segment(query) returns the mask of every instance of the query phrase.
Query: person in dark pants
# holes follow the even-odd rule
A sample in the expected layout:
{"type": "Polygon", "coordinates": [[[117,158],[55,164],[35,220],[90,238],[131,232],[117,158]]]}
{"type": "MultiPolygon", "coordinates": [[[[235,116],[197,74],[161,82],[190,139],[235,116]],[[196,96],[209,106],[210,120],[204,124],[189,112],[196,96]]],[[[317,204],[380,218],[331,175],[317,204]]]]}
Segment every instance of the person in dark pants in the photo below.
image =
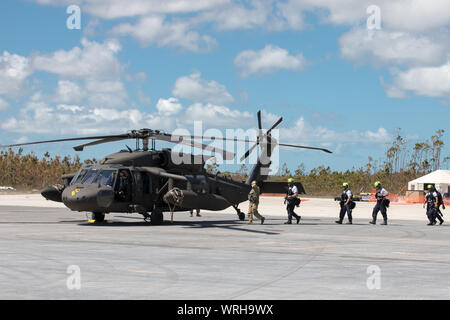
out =
{"type": "Polygon", "coordinates": [[[445,204],[444,204],[442,195],[434,186],[434,189],[437,195],[437,205],[436,216],[440,223],[440,225],[442,225],[444,221],[443,219],[443,215],[440,209],[441,205],[443,207],[441,208],[445,210],[445,204]]]}
{"type": "Polygon", "coordinates": [[[287,207],[288,221],[284,223],[287,224],[292,224],[292,217],[295,217],[297,221],[297,224],[299,224],[301,218],[302,217],[297,215],[294,211],[295,207],[296,206],[300,204],[300,200],[298,197],[298,188],[294,185],[294,181],[291,177],[288,180],[288,188],[287,195],[286,195],[284,203],[286,204],[287,202],[287,207]]]}
{"type": "Polygon", "coordinates": [[[380,210],[384,220],[381,224],[382,225],[387,225],[387,214],[386,201],[387,201],[386,197],[387,197],[389,193],[381,186],[381,182],[377,181],[374,185],[376,189],[375,197],[377,201],[372,213],[372,221],[370,221],[370,224],[376,224],[377,215],[380,210]]]}
{"type": "Polygon", "coordinates": [[[425,208],[425,204],[427,205],[426,212],[429,222],[427,225],[431,226],[436,224],[436,219],[439,219],[441,225],[444,221],[439,214],[439,199],[438,194],[434,187],[432,185],[428,185],[427,187],[427,191],[428,191],[425,197],[425,199],[423,207],[425,208]]]}
{"type": "Polygon", "coordinates": [[[346,213],[347,213],[348,220],[347,224],[352,224],[352,210],[350,207],[350,201],[352,200],[352,196],[353,196],[352,192],[349,188],[349,184],[346,182],[343,183],[343,188],[344,188],[343,192],[341,195],[341,199],[340,204],[341,208],[338,221],[334,221],[338,224],[342,224],[344,218],[346,213]]]}

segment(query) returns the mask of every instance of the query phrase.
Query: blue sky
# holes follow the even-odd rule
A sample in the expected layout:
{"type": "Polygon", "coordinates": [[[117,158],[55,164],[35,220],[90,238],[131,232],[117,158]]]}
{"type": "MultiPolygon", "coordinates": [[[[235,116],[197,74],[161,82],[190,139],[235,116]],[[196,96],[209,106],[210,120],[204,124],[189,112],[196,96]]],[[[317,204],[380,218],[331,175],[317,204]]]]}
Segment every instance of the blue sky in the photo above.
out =
{"type": "MultiPolygon", "coordinates": [[[[201,120],[206,128],[255,128],[257,110],[264,109],[264,123],[267,128],[281,116],[285,119],[280,126],[280,141],[328,148],[336,152],[331,155],[310,151],[281,150],[280,157],[293,171],[301,161],[310,169],[322,164],[341,171],[363,165],[369,156],[380,159],[399,127],[411,144],[427,139],[438,129],[448,130],[450,115],[450,43],[449,35],[450,17],[445,1],[374,1],[346,0],[339,3],[329,0],[243,1],[221,0],[202,1],[170,0],[164,2],[156,1],[31,0],[21,1],[4,0],[0,4],[0,144],[66,137],[116,133],[146,127],[170,131],[180,128],[193,129],[193,120],[201,120]],[[66,8],[73,3],[81,8],[81,30],[68,30],[66,8]],[[379,9],[380,28],[368,29],[367,19],[374,16],[366,10],[374,3],[379,9]]],[[[40,154],[48,150],[51,154],[74,155],[73,142],[24,148],[40,154]]],[[[84,150],[80,158],[101,157],[124,147],[124,142],[84,150]]],[[[446,145],[443,155],[449,156],[448,131],[444,137],[446,145]]]]}

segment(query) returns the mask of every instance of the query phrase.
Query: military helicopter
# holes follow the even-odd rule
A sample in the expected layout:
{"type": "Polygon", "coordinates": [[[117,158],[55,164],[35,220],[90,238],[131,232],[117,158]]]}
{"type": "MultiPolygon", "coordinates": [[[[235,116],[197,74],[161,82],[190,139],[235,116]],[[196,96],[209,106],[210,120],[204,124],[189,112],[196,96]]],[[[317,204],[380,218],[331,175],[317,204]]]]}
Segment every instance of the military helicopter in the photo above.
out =
{"type": "Polygon", "coordinates": [[[94,141],[73,147],[78,152],[87,147],[115,141],[130,139],[136,139],[136,150],[128,149],[108,155],[95,164],[83,165],[76,173],[63,175],[64,184],[53,185],[41,191],[42,196],[48,200],[61,202],[73,211],[91,212],[94,222],[103,222],[106,214],[118,212],[125,213],[139,213],[153,225],[163,224],[163,212],[170,212],[172,222],[174,212],[198,209],[216,211],[223,210],[231,206],[235,209],[240,220],[245,220],[245,215],[238,207],[240,203],[247,201],[248,194],[251,189],[251,182],[256,180],[263,190],[271,183],[266,180],[271,162],[270,158],[275,147],[281,146],[317,150],[332,153],[328,149],[279,143],[270,133],[283,121],[282,117],[269,129],[264,133],[262,127],[261,112],[257,111],[258,131],[256,140],[246,140],[199,136],[172,135],[162,131],[149,129],[133,130],[125,134],[71,138],[32,142],[2,146],[3,148],[47,143],[86,140],[94,141]],[[174,152],[170,149],[155,150],[155,141],[163,141],[186,145],[221,154],[224,159],[232,159],[235,155],[230,152],[194,141],[195,139],[240,141],[253,144],[241,158],[242,163],[259,145],[261,152],[246,181],[238,181],[207,172],[204,166],[211,156],[176,153],[176,157],[186,160],[182,163],[174,162],[174,152]]]}

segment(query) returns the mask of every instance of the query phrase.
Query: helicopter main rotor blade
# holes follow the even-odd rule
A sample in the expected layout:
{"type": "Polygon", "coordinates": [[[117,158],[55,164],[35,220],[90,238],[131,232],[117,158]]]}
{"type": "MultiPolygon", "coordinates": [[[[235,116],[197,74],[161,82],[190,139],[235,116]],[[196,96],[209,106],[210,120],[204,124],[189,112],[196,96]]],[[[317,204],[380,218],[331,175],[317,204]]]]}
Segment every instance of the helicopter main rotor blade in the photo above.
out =
{"type": "Polygon", "coordinates": [[[84,144],[73,147],[74,150],[77,151],[83,151],[85,147],[90,146],[106,143],[124,140],[129,139],[129,137],[118,137],[114,138],[107,138],[99,140],[94,141],[89,143],[84,144]]]}
{"type": "Polygon", "coordinates": [[[156,135],[151,138],[155,139],[165,141],[177,144],[182,144],[197,148],[215,153],[223,154],[222,155],[223,159],[226,160],[230,160],[234,158],[235,154],[231,152],[212,146],[203,144],[201,143],[190,140],[184,140],[186,139],[180,136],[172,136],[169,134],[165,134],[163,135],[156,135]]]}
{"type": "Polygon", "coordinates": [[[245,160],[253,151],[259,144],[261,139],[263,138],[262,126],[261,111],[262,110],[258,110],[257,114],[258,128],[258,136],[257,140],[251,148],[246,151],[246,152],[240,159],[241,162],[245,160]]]}
{"type": "Polygon", "coordinates": [[[248,150],[246,152],[240,159],[241,162],[245,160],[253,151],[257,146],[260,143],[258,142],[256,143],[248,150]]]}
{"type": "Polygon", "coordinates": [[[31,145],[49,143],[63,142],[70,141],[90,140],[97,139],[117,138],[121,138],[125,139],[129,136],[127,135],[111,135],[107,136],[95,136],[87,137],[69,138],[50,140],[37,141],[31,142],[23,143],[7,145],[0,145],[0,148],[7,148],[21,146],[31,145]]]}
{"type": "Polygon", "coordinates": [[[262,130],[262,122],[261,117],[261,113],[260,109],[257,113],[258,127],[259,130],[262,130]]]}
{"type": "Polygon", "coordinates": [[[206,136],[201,136],[177,135],[173,135],[171,136],[175,138],[173,139],[177,139],[180,137],[185,139],[189,139],[193,140],[195,139],[208,140],[212,140],[229,141],[240,142],[255,143],[258,141],[245,139],[231,138],[216,137],[206,136]]]}
{"type": "Polygon", "coordinates": [[[283,120],[282,116],[266,133],[266,135],[270,135],[270,132],[278,126],[283,120]]]}
{"type": "Polygon", "coordinates": [[[306,149],[317,150],[322,151],[328,153],[332,153],[332,151],[328,150],[329,149],[315,147],[303,146],[288,144],[281,143],[277,143],[277,145],[285,147],[289,147],[300,148],[306,149]]]}

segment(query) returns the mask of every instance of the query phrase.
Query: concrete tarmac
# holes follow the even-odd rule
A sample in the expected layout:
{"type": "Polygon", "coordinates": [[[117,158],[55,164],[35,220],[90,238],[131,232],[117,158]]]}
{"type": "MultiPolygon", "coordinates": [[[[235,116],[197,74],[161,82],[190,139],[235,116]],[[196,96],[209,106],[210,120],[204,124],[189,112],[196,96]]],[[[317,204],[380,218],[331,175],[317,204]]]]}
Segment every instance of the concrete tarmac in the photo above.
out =
{"type": "MultiPolygon", "coordinates": [[[[303,217],[300,224],[284,225],[285,219],[283,206],[274,214],[263,213],[267,216],[266,224],[247,225],[238,220],[232,209],[220,213],[202,212],[202,217],[190,217],[188,212],[176,213],[173,225],[166,221],[162,226],[153,226],[143,221],[139,214],[108,214],[106,224],[89,224],[85,213],[76,213],[60,207],[6,205],[0,206],[0,299],[257,299],[450,299],[450,225],[426,227],[426,220],[391,218],[388,226],[368,225],[370,212],[355,216],[354,225],[336,225],[334,216],[301,211],[313,205],[312,201],[298,210],[303,217]]],[[[326,204],[333,208],[333,214],[337,215],[336,204],[329,200],[326,204]]]]}

